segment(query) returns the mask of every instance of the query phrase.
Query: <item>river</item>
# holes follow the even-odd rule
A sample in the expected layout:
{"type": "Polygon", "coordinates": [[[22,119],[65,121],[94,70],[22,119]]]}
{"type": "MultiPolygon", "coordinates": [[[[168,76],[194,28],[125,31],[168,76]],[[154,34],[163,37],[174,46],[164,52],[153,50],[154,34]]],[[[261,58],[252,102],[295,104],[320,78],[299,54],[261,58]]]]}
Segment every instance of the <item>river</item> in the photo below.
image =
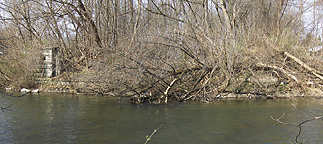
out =
{"type": "MultiPolygon", "coordinates": [[[[172,102],[165,105],[151,105],[147,104],[139,105],[130,104],[126,98],[117,103],[117,98],[92,96],[52,94],[32,94],[22,97],[17,98],[6,96],[0,94],[0,107],[12,106],[4,112],[0,111],[0,143],[33,143],[37,144],[42,143],[74,143],[139,144],[145,143],[146,139],[154,130],[161,126],[151,138],[150,143],[158,143],[195,144],[252,143],[284,144],[294,142],[296,136],[298,132],[298,127],[291,125],[278,124],[270,117],[279,118],[284,112],[285,116],[280,121],[291,123],[298,123],[306,119],[322,115],[323,111],[323,99],[298,99],[294,100],[288,99],[260,100],[228,100],[216,101],[208,104],[195,102],[184,103],[172,102]],[[298,111],[291,105],[295,103],[298,111]]],[[[302,131],[299,141],[305,141],[308,143],[323,143],[323,121],[320,120],[307,123],[302,127],[302,131]]]]}

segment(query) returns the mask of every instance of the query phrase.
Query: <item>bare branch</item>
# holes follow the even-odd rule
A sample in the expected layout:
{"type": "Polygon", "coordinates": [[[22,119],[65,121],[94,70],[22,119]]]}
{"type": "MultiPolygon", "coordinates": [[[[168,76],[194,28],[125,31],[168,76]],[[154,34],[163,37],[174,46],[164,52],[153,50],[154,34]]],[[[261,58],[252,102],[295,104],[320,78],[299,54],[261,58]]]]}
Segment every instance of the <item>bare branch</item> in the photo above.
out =
{"type": "Polygon", "coordinates": [[[297,124],[286,123],[281,121],[281,120],[284,116],[286,114],[282,113],[282,115],[280,117],[276,119],[271,116],[270,116],[272,120],[276,121],[276,122],[281,124],[290,125],[297,126],[297,124]]]}
{"type": "Polygon", "coordinates": [[[302,130],[302,125],[308,122],[310,122],[316,120],[323,120],[323,116],[317,116],[319,117],[315,117],[304,121],[298,124],[297,126],[299,129],[298,135],[295,137],[295,142],[298,143],[299,143],[298,139],[301,134],[302,130]]]}
{"type": "Polygon", "coordinates": [[[146,139],[145,144],[149,143],[147,142],[150,141],[152,136],[164,125],[162,123],[157,129],[153,129],[155,130],[151,133],[151,135],[146,137],[146,139]]]}
{"type": "Polygon", "coordinates": [[[165,91],[164,93],[165,97],[165,103],[167,103],[168,96],[168,92],[169,90],[178,79],[176,77],[169,85],[165,91]]]}

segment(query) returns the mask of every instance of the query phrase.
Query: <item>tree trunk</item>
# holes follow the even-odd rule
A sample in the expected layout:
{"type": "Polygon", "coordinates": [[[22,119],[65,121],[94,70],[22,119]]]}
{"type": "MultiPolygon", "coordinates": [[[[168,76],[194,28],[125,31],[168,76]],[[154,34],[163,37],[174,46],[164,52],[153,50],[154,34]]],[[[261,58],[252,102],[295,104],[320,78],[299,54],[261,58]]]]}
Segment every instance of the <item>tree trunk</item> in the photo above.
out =
{"type": "Polygon", "coordinates": [[[134,13],[133,0],[129,0],[130,14],[130,31],[133,32],[134,30],[135,21],[133,20],[135,20],[134,17],[134,13]]]}
{"type": "Polygon", "coordinates": [[[82,11],[82,13],[83,15],[90,24],[91,29],[93,33],[94,38],[97,45],[97,46],[102,47],[101,40],[99,35],[98,30],[95,24],[95,23],[89,15],[82,1],[83,0],[78,0],[79,6],[82,11]]]}
{"type": "Polygon", "coordinates": [[[113,28],[114,34],[114,41],[113,45],[116,46],[117,46],[118,42],[118,21],[119,7],[119,0],[115,0],[114,7],[114,11],[115,9],[114,14],[114,30],[113,28]]]}

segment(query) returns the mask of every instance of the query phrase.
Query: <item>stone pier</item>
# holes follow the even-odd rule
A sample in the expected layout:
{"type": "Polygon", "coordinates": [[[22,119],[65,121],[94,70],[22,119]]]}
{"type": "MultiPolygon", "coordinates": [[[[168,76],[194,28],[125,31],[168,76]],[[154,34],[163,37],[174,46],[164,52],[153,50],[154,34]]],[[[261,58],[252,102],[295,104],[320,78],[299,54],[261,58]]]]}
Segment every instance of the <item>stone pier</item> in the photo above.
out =
{"type": "Polygon", "coordinates": [[[60,75],[61,70],[60,68],[58,47],[54,47],[50,48],[45,48],[43,51],[44,58],[43,67],[43,76],[48,77],[46,78],[54,77],[58,75],[60,75]]]}

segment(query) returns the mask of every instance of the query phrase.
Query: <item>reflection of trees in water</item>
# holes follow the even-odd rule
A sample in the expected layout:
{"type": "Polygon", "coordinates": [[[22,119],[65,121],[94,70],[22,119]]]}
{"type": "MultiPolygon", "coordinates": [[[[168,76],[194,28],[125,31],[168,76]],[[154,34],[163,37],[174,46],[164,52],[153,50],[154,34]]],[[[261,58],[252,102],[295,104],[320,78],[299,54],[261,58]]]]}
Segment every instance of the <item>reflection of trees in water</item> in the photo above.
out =
{"type": "MultiPolygon", "coordinates": [[[[8,93],[0,90],[0,94],[3,96],[15,97],[16,98],[22,97],[27,95],[27,93],[19,93],[18,95],[14,95],[14,93],[8,93]]],[[[10,107],[13,105],[11,103],[9,106],[1,107],[0,107],[3,113],[4,112],[5,114],[5,111],[11,111],[10,107]]]]}
{"type": "Polygon", "coordinates": [[[1,107],[2,112],[6,113],[4,112],[6,111],[11,111],[11,109],[9,109],[12,105],[13,104],[10,105],[6,107],[1,107]]]}

